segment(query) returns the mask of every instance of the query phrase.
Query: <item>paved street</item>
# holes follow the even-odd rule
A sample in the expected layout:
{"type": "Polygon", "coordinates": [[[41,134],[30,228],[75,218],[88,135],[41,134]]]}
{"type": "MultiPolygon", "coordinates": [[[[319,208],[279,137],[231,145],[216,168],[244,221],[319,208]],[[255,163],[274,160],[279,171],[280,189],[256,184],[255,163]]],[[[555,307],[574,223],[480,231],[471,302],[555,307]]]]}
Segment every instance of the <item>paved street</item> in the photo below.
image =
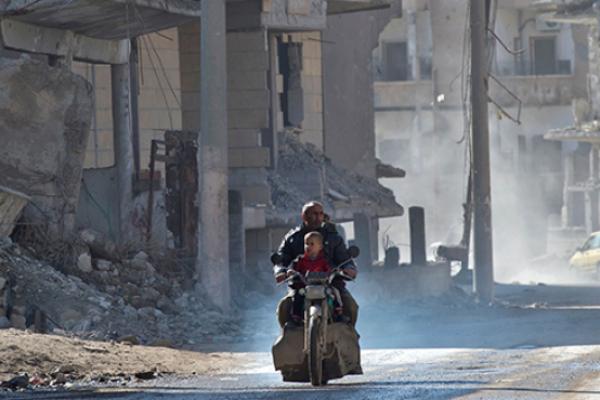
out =
{"type": "MultiPolygon", "coordinates": [[[[320,388],[312,388],[309,384],[283,383],[278,374],[273,371],[269,352],[270,336],[277,330],[272,324],[263,332],[258,332],[254,341],[245,341],[236,347],[231,370],[208,375],[179,378],[164,376],[156,380],[137,382],[121,388],[100,387],[94,390],[65,393],[39,393],[25,396],[16,394],[8,398],[188,399],[457,399],[600,399],[600,288],[593,286],[500,285],[496,288],[499,306],[485,307],[465,304],[453,297],[446,302],[433,302],[389,305],[382,310],[365,300],[359,330],[362,336],[364,375],[347,377],[320,388]]],[[[221,353],[231,357],[231,350],[214,344],[206,348],[218,358],[221,353]]],[[[268,306],[254,315],[256,321],[267,320],[273,315],[268,306]]]]}
{"type": "Polygon", "coordinates": [[[225,375],[180,379],[159,379],[151,385],[132,386],[125,389],[104,389],[94,392],[43,394],[17,398],[55,398],[150,399],[370,399],[444,399],[448,398],[473,399],[577,399],[600,398],[600,382],[597,381],[600,355],[600,348],[596,346],[575,346],[540,349],[519,349],[501,350],[479,349],[458,349],[366,350],[363,355],[365,375],[345,378],[322,388],[313,388],[306,384],[289,384],[281,383],[278,375],[271,370],[268,353],[255,353],[255,363],[243,366],[225,375]]]}

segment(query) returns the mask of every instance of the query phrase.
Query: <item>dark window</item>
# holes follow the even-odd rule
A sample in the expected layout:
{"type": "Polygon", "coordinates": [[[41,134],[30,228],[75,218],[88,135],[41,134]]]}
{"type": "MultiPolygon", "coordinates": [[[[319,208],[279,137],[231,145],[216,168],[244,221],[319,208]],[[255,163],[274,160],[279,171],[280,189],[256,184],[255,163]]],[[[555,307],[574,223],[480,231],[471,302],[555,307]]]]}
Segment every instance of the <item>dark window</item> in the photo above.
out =
{"type": "Polygon", "coordinates": [[[532,66],[532,72],[536,75],[549,75],[557,73],[556,41],[556,37],[533,37],[531,40],[532,66]]]}
{"type": "Polygon", "coordinates": [[[283,78],[283,89],[280,95],[280,100],[284,121],[284,126],[291,126],[300,127],[304,118],[304,101],[303,90],[301,82],[302,62],[302,44],[293,42],[283,42],[279,36],[278,41],[278,53],[279,71],[283,78]]]}
{"type": "Polygon", "coordinates": [[[408,51],[406,42],[389,42],[383,44],[383,56],[384,76],[387,81],[405,81],[409,79],[408,51]]]}

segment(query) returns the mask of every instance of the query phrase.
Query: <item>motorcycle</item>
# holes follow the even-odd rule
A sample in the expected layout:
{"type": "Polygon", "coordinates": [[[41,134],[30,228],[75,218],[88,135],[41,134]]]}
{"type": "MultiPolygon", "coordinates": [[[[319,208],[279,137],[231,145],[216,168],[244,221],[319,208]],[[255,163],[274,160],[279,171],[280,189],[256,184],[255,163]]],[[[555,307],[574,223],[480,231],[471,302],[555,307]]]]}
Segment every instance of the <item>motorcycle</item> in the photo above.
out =
{"type": "MultiPolygon", "coordinates": [[[[360,363],[360,349],[358,341],[359,337],[353,326],[345,322],[338,322],[334,321],[333,304],[335,300],[341,305],[341,300],[338,292],[331,284],[334,278],[340,276],[347,280],[352,280],[344,274],[342,267],[357,257],[359,251],[356,246],[350,246],[349,251],[351,258],[340,264],[330,272],[309,272],[305,275],[295,274],[285,280],[299,279],[305,284],[304,291],[304,315],[303,326],[296,327],[286,326],[272,347],[272,352],[275,369],[280,371],[284,381],[303,382],[310,382],[314,386],[325,384],[331,379],[340,378],[349,374],[362,374],[360,363]]],[[[270,259],[275,264],[279,264],[280,260],[279,255],[275,254],[270,259]]]]}

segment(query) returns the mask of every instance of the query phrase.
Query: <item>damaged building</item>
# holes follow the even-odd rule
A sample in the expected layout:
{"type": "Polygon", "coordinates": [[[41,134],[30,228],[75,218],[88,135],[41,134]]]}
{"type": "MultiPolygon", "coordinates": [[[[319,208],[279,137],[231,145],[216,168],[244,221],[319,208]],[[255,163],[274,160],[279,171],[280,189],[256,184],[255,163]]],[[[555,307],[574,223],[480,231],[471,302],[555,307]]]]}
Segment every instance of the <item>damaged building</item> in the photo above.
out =
{"type": "Polygon", "coordinates": [[[560,223],[552,232],[558,247],[571,249],[577,246],[592,232],[597,231],[600,227],[599,194],[598,145],[600,134],[598,118],[600,88],[598,84],[600,71],[598,21],[597,1],[571,1],[561,2],[547,1],[540,5],[548,17],[549,23],[570,25],[575,29],[587,29],[587,41],[589,50],[587,59],[588,67],[588,91],[586,96],[573,103],[573,118],[565,124],[557,126],[546,133],[545,138],[561,144],[563,150],[562,165],[563,178],[562,195],[562,205],[560,223]]]}
{"type": "MultiPolygon", "coordinates": [[[[307,200],[322,200],[334,222],[352,222],[365,266],[378,258],[378,219],[404,214],[392,192],[377,183],[380,176],[402,176],[401,170],[383,164],[375,158],[374,116],[372,108],[373,83],[370,54],[377,43],[378,29],[368,30],[357,43],[349,39],[357,24],[375,21],[383,28],[389,18],[390,2],[381,0],[284,0],[208,1],[181,0],[165,3],[145,0],[75,1],[44,0],[40,1],[0,1],[1,48],[0,53],[0,134],[3,138],[0,166],[0,217],[7,237],[15,226],[41,226],[48,237],[68,241],[77,236],[93,249],[93,263],[81,254],[75,256],[75,267],[103,275],[98,286],[118,294],[124,270],[135,264],[139,274],[155,271],[144,254],[131,254],[122,260],[112,259],[105,243],[118,243],[126,248],[163,248],[189,275],[220,309],[230,308],[230,282],[248,275],[265,276],[270,274],[268,258],[287,229],[299,222],[300,206],[307,200]]],[[[152,307],[169,292],[160,276],[152,285],[152,307]]],[[[164,312],[174,303],[163,299],[164,312]]],[[[390,5],[399,14],[400,0],[390,5]]],[[[145,308],[143,303],[122,305],[145,308]]]]}
{"type": "MultiPolygon", "coordinates": [[[[498,1],[490,13],[490,25],[493,29],[488,41],[490,48],[489,111],[492,164],[494,236],[516,238],[498,242],[500,262],[515,254],[526,257],[538,256],[553,248],[553,229],[559,226],[563,195],[561,162],[568,146],[545,140],[544,135],[548,130],[570,124],[573,106],[586,98],[588,69],[585,27],[549,22],[538,1],[498,1]]],[[[469,79],[465,69],[469,67],[468,2],[405,1],[403,16],[392,18],[379,37],[379,44],[373,55],[375,68],[375,113],[378,156],[387,164],[402,160],[408,176],[402,183],[383,181],[403,204],[423,204],[427,210],[428,239],[455,245],[459,243],[463,230],[463,204],[466,200],[469,165],[470,116],[469,111],[469,79]],[[404,188],[419,186],[421,191],[411,191],[404,188]]],[[[388,232],[395,237],[407,237],[402,224],[395,223],[388,232]]]]}

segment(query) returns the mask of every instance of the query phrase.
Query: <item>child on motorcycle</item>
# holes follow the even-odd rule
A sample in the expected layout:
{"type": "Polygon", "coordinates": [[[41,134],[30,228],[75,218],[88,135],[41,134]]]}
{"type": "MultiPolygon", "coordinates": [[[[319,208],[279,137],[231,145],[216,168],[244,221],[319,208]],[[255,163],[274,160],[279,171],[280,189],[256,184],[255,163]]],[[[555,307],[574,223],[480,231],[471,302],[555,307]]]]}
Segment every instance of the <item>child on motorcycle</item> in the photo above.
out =
{"type": "MultiPolygon", "coordinates": [[[[331,272],[332,270],[323,252],[323,236],[317,231],[308,232],[304,237],[304,254],[300,256],[292,262],[291,269],[287,271],[289,277],[297,273],[304,275],[308,272],[331,272]]],[[[305,284],[298,279],[294,279],[291,286],[294,290],[292,312],[292,320],[296,325],[301,325],[303,320],[304,306],[304,290],[305,284]]],[[[340,294],[338,290],[333,288],[335,294],[334,299],[334,320],[339,321],[343,321],[343,307],[340,294]]]]}

